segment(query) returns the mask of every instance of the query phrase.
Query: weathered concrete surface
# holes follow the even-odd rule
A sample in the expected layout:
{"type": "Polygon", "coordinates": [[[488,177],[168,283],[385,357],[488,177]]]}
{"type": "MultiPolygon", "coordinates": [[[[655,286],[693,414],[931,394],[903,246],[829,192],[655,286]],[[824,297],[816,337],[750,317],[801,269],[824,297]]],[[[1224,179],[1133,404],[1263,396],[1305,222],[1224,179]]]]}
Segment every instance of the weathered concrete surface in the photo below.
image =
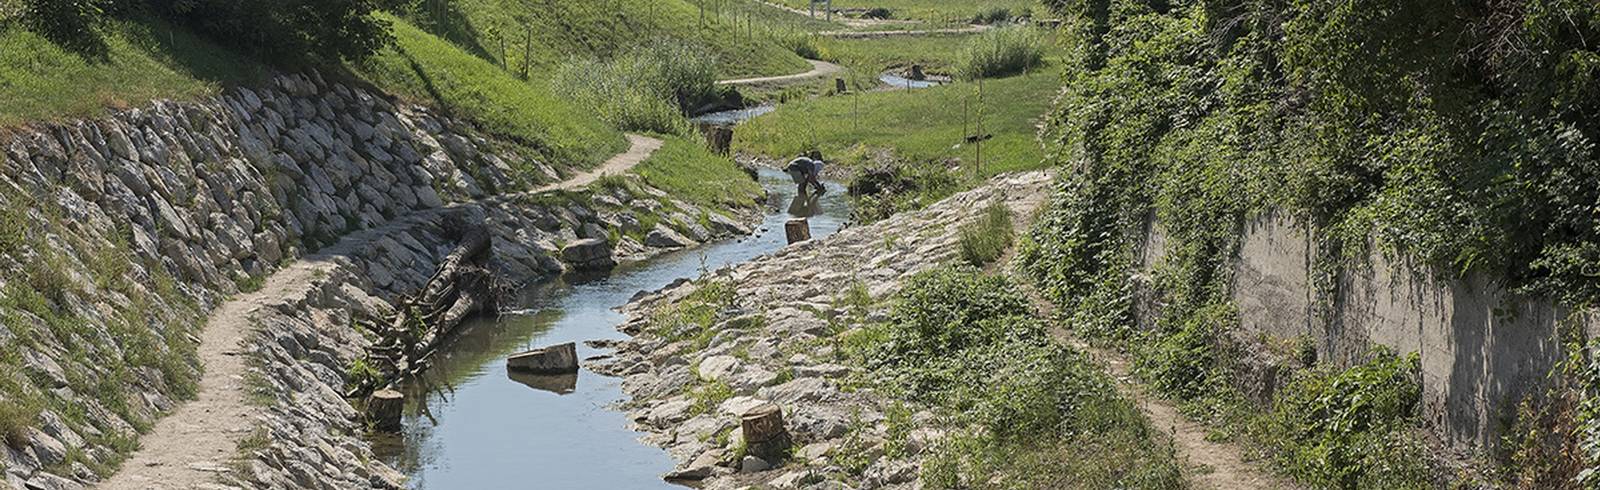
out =
{"type": "MultiPolygon", "coordinates": [[[[1503,425],[1524,397],[1540,395],[1550,370],[1562,357],[1557,324],[1570,317],[1592,336],[1597,327],[1589,314],[1577,314],[1544,298],[1519,297],[1479,274],[1460,279],[1444,277],[1418,264],[1384,255],[1374,248],[1364,261],[1341,272],[1329,298],[1315,286],[1314,243],[1307,226],[1273,213],[1249,221],[1244,228],[1234,274],[1233,296],[1246,337],[1262,334],[1279,340],[1305,336],[1312,340],[1321,359],[1345,366],[1364,360],[1373,346],[1386,346],[1400,353],[1418,352],[1421,362],[1425,421],[1437,437],[1460,450],[1480,451],[1496,445],[1503,425]]],[[[1141,248],[1141,262],[1147,271],[1162,261],[1168,238],[1154,222],[1141,248]]]]}
{"type": "MultiPolygon", "coordinates": [[[[614,355],[586,364],[596,372],[624,377],[623,388],[633,399],[624,406],[640,430],[650,433],[642,440],[665,447],[680,465],[667,479],[700,481],[707,489],[766,484],[778,488],[839,488],[840,481],[852,488],[917,488],[918,466],[924,451],[944,435],[936,430],[922,430],[908,437],[906,456],[878,459],[858,475],[843,471],[829,456],[850,437],[858,437],[863,452],[881,454],[887,431],[884,412],[892,401],[868,388],[846,390],[842,385],[855,369],[843,364],[832,341],[835,335],[883,318],[884,311],[852,312],[839,301],[853,287],[863,288],[875,299],[885,299],[899,290],[906,278],[958,260],[958,227],[979,217],[990,202],[1004,202],[1020,217],[1030,216],[1048,196],[1049,175],[1043,172],[1003,175],[979,188],[952,196],[923,210],[897,215],[872,225],[845,229],[826,238],[791,245],[774,254],[713,272],[700,280],[644,295],[624,308],[630,319],[618,328],[636,336],[618,346],[614,355]],[[736,293],[733,307],[718,314],[712,329],[716,334],[701,349],[694,339],[671,341],[648,332],[650,312],[681,300],[707,281],[728,281],[736,293]],[[796,449],[790,461],[735,459],[733,449],[741,444],[740,416],[770,401],[783,409],[783,421],[796,449]],[[733,396],[700,413],[690,392],[702,385],[726,383],[733,396]]],[[[917,427],[931,426],[932,412],[921,409],[911,417],[917,427]]]]}

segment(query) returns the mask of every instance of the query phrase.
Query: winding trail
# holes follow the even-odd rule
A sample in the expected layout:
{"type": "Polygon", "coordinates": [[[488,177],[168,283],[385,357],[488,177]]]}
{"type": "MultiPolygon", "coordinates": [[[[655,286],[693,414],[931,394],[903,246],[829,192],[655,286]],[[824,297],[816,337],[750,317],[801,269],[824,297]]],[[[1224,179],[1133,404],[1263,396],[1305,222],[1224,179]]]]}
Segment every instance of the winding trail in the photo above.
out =
{"type": "MultiPolygon", "coordinates": [[[[347,235],[336,244],[293,263],[270,275],[258,291],[241,295],[218,306],[209,315],[201,335],[197,354],[204,368],[195,400],[186,402],[156,422],[152,430],[139,438],[140,448],[123,463],[122,468],[97,488],[134,490],[220,488],[214,482],[216,474],[226,472],[240,441],[254,428],[256,407],[248,403],[245,376],[249,370],[240,345],[248,339],[256,323],[257,311],[280,304],[280,299],[301,295],[338,265],[327,257],[340,255],[389,235],[393,231],[416,221],[420,217],[435,214],[461,203],[438,208],[420,210],[377,227],[347,235]]],[[[585,187],[605,175],[623,174],[648,158],[664,144],[660,139],[628,133],[629,149],[594,168],[557,182],[528,191],[483,199],[481,204],[499,204],[523,195],[585,187]]]]}
{"type": "Polygon", "coordinates": [[[806,60],[813,66],[812,70],[797,74],[724,80],[715,82],[719,85],[750,86],[755,85],[782,85],[827,77],[842,72],[844,67],[831,63],[818,60],[806,60]]]}
{"type": "Polygon", "coordinates": [[[962,35],[980,33],[994,28],[988,25],[972,25],[967,27],[930,29],[858,31],[826,31],[818,32],[817,35],[821,36],[847,39],[856,38],[877,38],[903,36],[962,35]]]}
{"type": "MultiPolygon", "coordinates": [[[[1113,377],[1118,391],[1139,406],[1154,427],[1170,437],[1184,464],[1184,474],[1196,488],[1220,490],[1283,489],[1298,489],[1294,483],[1265,471],[1260,465],[1247,459],[1243,450],[1235,443],[1210,441],[1207,437],[1209,429],[1203,424],[1192,421],[1170,402],[1150,392],[1133,376],[1131,359],[1116,350],[1095,347],[1058,325],[1051,334],[1057,341],[1086,353],[1105,368],[1106,372],[1113,377]]],[[[1043,297],[1026,281],[1020,281],[1024,290],[1043,318],[1054,317],[1055,306],[1043,297]]]]}

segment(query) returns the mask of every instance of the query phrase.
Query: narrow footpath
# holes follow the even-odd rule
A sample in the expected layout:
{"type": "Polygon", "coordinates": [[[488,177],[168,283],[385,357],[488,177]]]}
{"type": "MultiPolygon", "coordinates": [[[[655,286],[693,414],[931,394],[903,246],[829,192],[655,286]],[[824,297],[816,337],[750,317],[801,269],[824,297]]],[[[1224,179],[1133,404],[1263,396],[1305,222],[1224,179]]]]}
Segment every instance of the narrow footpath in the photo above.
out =
{"type": "MultiPolygon", "coordinates": [[[[220,305],[209,315],[197,353],[204,368],[196,399],[185,403],[156,422],[152,430],[139,438],[140,448],[124,462],[121,469],[101,484],[98,488],[135,490],[217,488],[214,482],[217,473],[228,471],[228,462],[233,458],[239,443],[254,427],[256,408],[247,402],[246,375],[248,371],[240,344],[250,336],[258,310],[276,305],[279,299],[303,294],[318,277],[325,277],[336,265],[329,257],[338,256],[358,247],[363,247],[424,216],[436,214],[459,204],[415,212],[380,226],[348,235],[335,245],[290,264],[269,276],[260,290],[241,295],[220,305]]],[[[662,140],[628,133],[629,149],[596,167],[565,180],[520,193],[488,198],[482,202],[501,203],[522,195],[584,187],[603,176],[628,172],[662,146],[662,140]]]]}
{"type": "Polygon", "coordinates": [[[842,72],[844,67],[831,63],[818,60],[806,60],[813,66],[812,70],[797,74],[725,80],[715,82],[719,85],[748,86],[753,85],[782,85],[824,78],[842,72]]]}
{"type": "MultiPolygon", "coordinates": [[[[1212,490],[1297,489],[1293,482],[1273,475],[1245,458],[1243,450],[1237,444],[1211,441],[1207,437],[1209,429],[1183,415],[1176,406],[1148,390],[1133,374],[1131,360],[1119,352],[1094,346],[1058,325],[1052,334],[1059,342],[1086,353],[1105,368],[1106,372],[1116,380],[1117,391],[1137,405],[1150,421],[1152,426],[1168,435],[1185,465],[1184,474],[1196,488],[1212,490]]],[[[1054,317],[1055,307],[1023,280],[1025,290],[1042,317],[1054,317]]]]}

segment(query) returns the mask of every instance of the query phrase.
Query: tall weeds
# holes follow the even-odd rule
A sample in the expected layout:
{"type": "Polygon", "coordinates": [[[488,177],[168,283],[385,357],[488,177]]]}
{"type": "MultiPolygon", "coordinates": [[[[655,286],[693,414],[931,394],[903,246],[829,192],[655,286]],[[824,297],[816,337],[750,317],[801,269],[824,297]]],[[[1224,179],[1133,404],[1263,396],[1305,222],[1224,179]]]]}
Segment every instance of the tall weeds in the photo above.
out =
{"type": "Polygon", "coordinates": [[[1036,29],[1025,26],[1009,26],[991,30],[975,36],[963,49],[955,62],[955,71],[959,77],[968,80],[1009,75],[1021,72],[1041,64],[1043,55],[1043,37],[1036,29]]]}
{"type": "Polygon", "coordinates": [[[644,44],[624,54],[609,60],[589,59],[573,59],[559,68],[553,83],[558,92],[595,111],[601,119],[620,129],[675,134],[689,134],[692,129],[684,116],[685,111],[718,98],[715,82],[715,58],[701,48],[674,41],[658,41],[644,44]]]}

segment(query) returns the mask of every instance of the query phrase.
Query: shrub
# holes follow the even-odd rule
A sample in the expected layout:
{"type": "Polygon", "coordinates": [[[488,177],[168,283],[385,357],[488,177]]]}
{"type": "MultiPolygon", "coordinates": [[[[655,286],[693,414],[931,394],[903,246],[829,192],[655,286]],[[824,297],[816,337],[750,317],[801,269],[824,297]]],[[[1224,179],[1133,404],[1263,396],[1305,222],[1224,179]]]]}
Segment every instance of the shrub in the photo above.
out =
{"type": "Polygon", "coordinates": [[[578,100],[580,106],[593,108],[603,120],[620,129],[686,135],[691,134],[692,129],[684,116],[685,111],[715,100],[720,96],[715,85],[715,59],[703,49],[674,41],[664,40],[645,44],[611,60],[575,59],[558,68],[554,85],[562,94],[578,100]]]}
{"type": "Polygon", "coordinates": [[[177,1],[145,0],[147,5],[156,13],[184,24],[217,41],[253,52],[263,52],[271,57],[288,60],[300,60],[309,55],[322,61],[355,60],[364,59],[393,42],[389,23],[371,14],[386,4],[386,0],[195,0],[177,1]]]}
{"type": "Polygon", "coordinates": [[[974,36],[958,55],[954,65],[955,72],[960,78],[971,80],[1016,74],[1041,64],[1043,57],[1043,37],[1035,28],[1024,26],[1009,26],[991,30],[974,36]]]}
{"type": "Polygon", "coordinates": [[[977,221],[962,226],[959,230],[959,248],[961,256],[971,265],[981,267],[998,259],[1013,242],[1014,236],[1011,210],[1002,202],[997,201],[986,207],[983,214],[977,221]]]}
{"type": "Polygon", "coordinates": [[[1259,429],[1261,440],[1278,449],[1275,460],[1300,480],[1313,486],[1328,488],[1425,488],[1430,476],[1418,447],[1405,432],[1416,423],[1421,395],[1418,358],[1415,353],[1402,357],[1382,350],[1370,361],[1346,370],[1323,368],[1302,373],[1286,387],[1259,429]]]}
{"type": "Polygon", "coordinates": [[[110,0],[22,0],[19,5],[20,11],[19,15],[25,26],[57,44],[74,51],[94,53],[102,48],[94,29],[103,19],[106,9],[110,4],[110,0]]]}
{"type": "Polygon", "coordinates": [[[874,19],[888,19],[892,17],[892,12],[890,9],[883,7],[872,7],[863,13],[863,18],[874,19]]]}

